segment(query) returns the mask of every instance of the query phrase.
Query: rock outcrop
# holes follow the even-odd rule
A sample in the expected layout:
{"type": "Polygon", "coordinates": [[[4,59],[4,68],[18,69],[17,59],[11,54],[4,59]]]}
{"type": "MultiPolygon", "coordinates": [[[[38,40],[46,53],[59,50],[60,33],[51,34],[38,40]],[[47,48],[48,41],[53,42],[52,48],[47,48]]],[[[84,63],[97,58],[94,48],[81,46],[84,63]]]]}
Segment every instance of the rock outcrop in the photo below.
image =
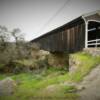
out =
{"type": "Polygon", "coordinates": [[[16,83],[13,79],[9,78],[7,78],[1,81],[0,82],[0,95],[9,95],[13,94],[15,90],[17,85],[16,84],[16,83]]]}

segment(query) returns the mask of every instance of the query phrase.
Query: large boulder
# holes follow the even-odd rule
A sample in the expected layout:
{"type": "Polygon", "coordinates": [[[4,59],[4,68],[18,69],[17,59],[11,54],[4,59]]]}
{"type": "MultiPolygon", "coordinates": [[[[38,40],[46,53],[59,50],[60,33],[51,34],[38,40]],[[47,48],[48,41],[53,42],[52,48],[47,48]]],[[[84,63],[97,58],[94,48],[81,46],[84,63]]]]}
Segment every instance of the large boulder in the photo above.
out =
{"type": "Polygon", "coordinates": [[[1,81],[0,82],[0,95],[9,95],[13,94],[15,90],[17,85],[16,84],[16,83],[13,79],[9,78],[7,78],[1,81]]]}
{"type": "Polygon", "coordinates": [[[33,59],[36,60],[42,60],[46,59],[47,55],[51,54],[47,51],[41,50],[33,50],[32,55],[33,59]]]}
{"type": "Polygon", "coordinates": [[[47,60],[48,65],[52,67],[61,68],[67,69],[68,70],[69,57],[68,54],[65,53],[55,52],[52,53],[47,51],[41,50],[34,50],[32,53],[33,58],[34,62],[36,59],[37,63],[39,61],[46,61],[47,60]]]}

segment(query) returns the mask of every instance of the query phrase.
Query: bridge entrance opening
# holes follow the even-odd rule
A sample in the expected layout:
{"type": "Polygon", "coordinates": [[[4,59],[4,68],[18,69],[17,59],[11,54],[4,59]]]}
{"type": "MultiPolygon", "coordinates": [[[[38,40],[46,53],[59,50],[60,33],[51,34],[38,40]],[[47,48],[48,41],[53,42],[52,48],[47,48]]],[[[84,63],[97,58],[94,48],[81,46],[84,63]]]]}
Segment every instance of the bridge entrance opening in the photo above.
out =
{"type": "Polygon", "coordinates": [[[100,22],[96,21],[88,21],[88,37],[87,46],[90,47],[100,47],[100,22]]]}

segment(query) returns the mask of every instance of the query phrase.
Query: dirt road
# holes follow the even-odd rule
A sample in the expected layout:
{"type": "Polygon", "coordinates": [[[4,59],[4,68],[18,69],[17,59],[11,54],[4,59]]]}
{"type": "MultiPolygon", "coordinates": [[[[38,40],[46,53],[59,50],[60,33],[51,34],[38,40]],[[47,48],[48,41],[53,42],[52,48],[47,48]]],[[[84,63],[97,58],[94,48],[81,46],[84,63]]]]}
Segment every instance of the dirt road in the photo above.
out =
{"type": "Polygon", "coordinates": [[[82,83],[79,84],[82,85],[85,89],[81,91],[78,93],[80,96],[80,100],[100,100],[100,65],[98,66],[91,71],[89,75],[85,77],[82,83]]]}

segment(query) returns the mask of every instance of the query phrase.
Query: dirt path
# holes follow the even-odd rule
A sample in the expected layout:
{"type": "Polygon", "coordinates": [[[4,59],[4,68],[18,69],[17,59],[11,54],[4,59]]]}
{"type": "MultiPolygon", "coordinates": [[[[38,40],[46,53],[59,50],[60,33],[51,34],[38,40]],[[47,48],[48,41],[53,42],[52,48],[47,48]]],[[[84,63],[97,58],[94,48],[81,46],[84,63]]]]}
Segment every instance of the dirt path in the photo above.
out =
{"type": "Polygon", "coordinates": [[[78,93],[80,96],[80,100],[100,100],[100,65],[98,66],[92,70],[90,74],[84,78],[83,82],[79,84],[82,86],[86,88],[78,93]]]}

